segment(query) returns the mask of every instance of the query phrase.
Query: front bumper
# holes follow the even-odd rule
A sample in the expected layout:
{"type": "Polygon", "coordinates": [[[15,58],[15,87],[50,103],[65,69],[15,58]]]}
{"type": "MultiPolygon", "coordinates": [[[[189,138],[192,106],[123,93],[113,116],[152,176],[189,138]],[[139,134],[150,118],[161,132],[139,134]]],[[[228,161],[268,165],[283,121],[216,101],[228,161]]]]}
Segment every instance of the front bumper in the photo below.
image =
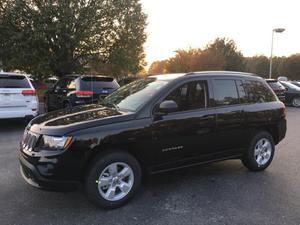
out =
{"type": "Polygon", "coordinates": [[[67,180],[55,179],[55,176],[53,175],[46,178],[41,172],[41,170],[44,171],[47,166],[48,165],[44,165],[44,167],[41,167],[41,165],[36,165],[30,162],[29,161],[27,156],[22,152],[21,152],[19,157],[20,165],[20,171],[22,176],[27,183],[37,188],[56,191],[65,191],[72,190],[77,188],[82,184],[78,181],[74,180],[67,180]],[[42,168],[39,171],[38,167],[42,168]]]}

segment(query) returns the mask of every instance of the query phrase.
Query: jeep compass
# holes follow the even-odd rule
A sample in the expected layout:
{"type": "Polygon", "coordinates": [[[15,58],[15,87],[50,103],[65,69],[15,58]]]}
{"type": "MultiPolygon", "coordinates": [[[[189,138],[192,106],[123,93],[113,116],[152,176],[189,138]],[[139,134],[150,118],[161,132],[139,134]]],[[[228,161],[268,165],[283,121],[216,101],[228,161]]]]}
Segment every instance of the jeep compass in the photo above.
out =
{"type": "Polygon", "coordinates": [[[20,151],[20,166],[23,177],[30,184],[36,187],[46,189],[68,189],[79,185],[83,187],[89,199],[97,205],[103,208],[116,208],[128,202],[138,190],[143,174],[151,174],[201,164],[231,159],[239,159],[250,171],[262,171],[268,167],[272,161],[275,151],[275,146],[285,137],[286,129],[285,107],[272,90],[263,79],[255,75],[236,72],[197,72],[185,74],[173,74],[152,76],[137,80],[120,88],[108,96],[99,104],[86,105],[57,111],[41,115],[31,121],[25,130],[20,151]]]}

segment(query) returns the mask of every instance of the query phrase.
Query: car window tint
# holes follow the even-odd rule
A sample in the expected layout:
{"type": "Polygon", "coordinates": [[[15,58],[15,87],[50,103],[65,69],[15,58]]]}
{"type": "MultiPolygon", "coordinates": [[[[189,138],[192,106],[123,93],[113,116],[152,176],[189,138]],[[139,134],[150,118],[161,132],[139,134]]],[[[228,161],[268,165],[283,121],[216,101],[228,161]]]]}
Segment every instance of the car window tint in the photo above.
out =
{"type": "Polygon", "coordinates": [[[9,76],[3,75],[5,76],[0,76],[0,88],[31,88],[31,87],[28,81],[25,76],[18,76],[20,75],[13,76],[9,76]]]}
{"type": "Polygon", "coordinates": [[[248,101],[247,95],[244,87],[244,83],[240,80],[235,80],[238,91],[239,98],[239,102],[242,103],[247,103],[248,101]]]}
{"type": "Polygon", "coordinates": [[[83,90],[88,90],[109,89],[115,89],[119,88],[119,86],[117,82],[113,78],[107,77],[94,77],[88,76],[90,77],[84,77],[80,79],[80,89],[83,90]]]}
{"type": "Polygon", "coordinates": [[[214,97],[215,103],[217,106],[230,105],[239,104],[239,100],[237,90],[237,88],[234,80],[223,79],[218,79],[214,81],[214,97]]]}
{"type": "Polygon", "coordinates": [[[172,100],[176,102],[178,106],[178,110],[176,111],[183,111],[195,109],[199,108],[203,108],[207,107],[208,91],[207,86],[207,82],[205,81],[194,81],[182,85],[178,88],[177,88],[168,95],[165,99],[166,100],[172,100]]]}
{"type": "Polygon", "coordinates": [[[247,81],[244,86],[245,86],[246,91],[248,94],[248,98],[250,103],[260,103],[276,101],[276,97],[275,96],[268,87],[265,86],[262,82],[256,81],[247,81]]]}

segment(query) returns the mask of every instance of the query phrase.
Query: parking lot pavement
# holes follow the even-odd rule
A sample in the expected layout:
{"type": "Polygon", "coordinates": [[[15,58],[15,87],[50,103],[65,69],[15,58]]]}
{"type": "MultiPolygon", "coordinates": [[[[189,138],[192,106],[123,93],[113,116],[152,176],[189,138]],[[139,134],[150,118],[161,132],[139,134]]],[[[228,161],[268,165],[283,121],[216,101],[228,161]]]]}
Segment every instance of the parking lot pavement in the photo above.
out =
{"type": "Polygon", "coordinates": [[[144,182],[139,193],[129,204],[119,209],[107,211],[96,208],[87,200],[81,191],[65,193],[48,192],[32,188],[23,181],[19,172],[18,157],[18,146],[24,127],[22,121],[0,121],[0,225],[10,224],[31,224],[103,224],[107,225],[114,224],[136,225],[149,224],[170,224],[174,225],[189,224],[243,224],[250,225],[265,224],[300,225],[300,109],[288,108],[288,130],[286,139],[278,145],[274,160],[270,167],[265,172],[259,173],[250,172],[237,160],[227,161],[204,166],[200,166],[148,177],[144,182]]]}

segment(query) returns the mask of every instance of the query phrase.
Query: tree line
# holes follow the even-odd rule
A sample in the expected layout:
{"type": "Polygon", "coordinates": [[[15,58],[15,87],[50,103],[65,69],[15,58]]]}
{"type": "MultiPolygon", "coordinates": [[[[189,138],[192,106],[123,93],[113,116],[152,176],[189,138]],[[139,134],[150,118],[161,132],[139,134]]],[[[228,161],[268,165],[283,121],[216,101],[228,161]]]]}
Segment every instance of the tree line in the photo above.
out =
{"type": "MultiPolygon", "coordinates": [[[[267,78],[269,74],[269,65],[270,61],[269,58],[263,55],[259,55],[251,57],[247,57],[243,56],[242,52],[238,50],[236,43],[233,40],[224,38],[216,38],[214,41],[206,45],[203,49],[197,48],[192,48],[185,50],[180,49],[176,51],[175,56],[165,60],[153,62],[148,71],[149,74],[171,73],[175,73],[196,71],[215,70],[238,71],[248,72],[257,74],[263,77],[267,78]]],[[[286,76],[292,80],[300,80],[300,53],[285,57],[274,57],[273,62],[272,77],[275,78],[279,76],[286,76]]]]}

